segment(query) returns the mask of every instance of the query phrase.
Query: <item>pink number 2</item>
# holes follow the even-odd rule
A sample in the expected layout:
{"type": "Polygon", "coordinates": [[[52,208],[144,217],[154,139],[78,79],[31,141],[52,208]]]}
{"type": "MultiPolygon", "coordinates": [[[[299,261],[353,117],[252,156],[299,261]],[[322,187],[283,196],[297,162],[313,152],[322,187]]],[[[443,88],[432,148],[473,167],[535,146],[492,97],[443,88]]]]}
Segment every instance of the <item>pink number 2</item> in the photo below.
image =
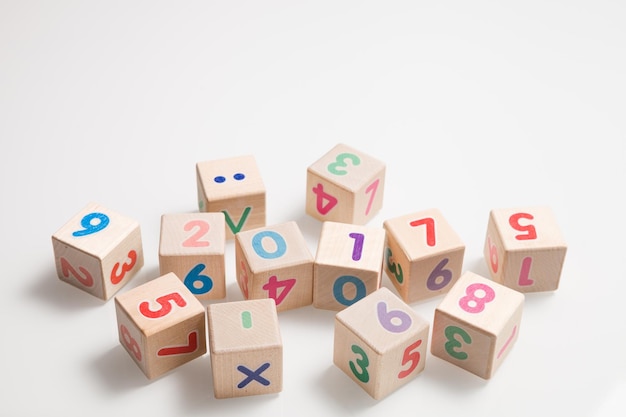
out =
{"type": "Polygon", "coordinates": [[[203,240],[199,240],[208,233],[210,226],[208,222],[201,220],[191,220],[184,225],[184,231],[191,231],[194,227],[199,229],[194,233],[182,243],[182,247],[205,247],[210,245],[209,241],[203,240]]]}

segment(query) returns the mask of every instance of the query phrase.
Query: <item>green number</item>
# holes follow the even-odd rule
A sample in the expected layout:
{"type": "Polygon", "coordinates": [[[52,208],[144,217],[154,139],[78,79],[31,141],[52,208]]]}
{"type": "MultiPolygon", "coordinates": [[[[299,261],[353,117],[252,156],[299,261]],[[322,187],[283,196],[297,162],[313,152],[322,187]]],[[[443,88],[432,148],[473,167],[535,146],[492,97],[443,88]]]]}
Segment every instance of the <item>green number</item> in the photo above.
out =
{"type": "Polygon", "coordinates": [[[355,353],[361,357],[356,360],[356,365],[351,360],[349,363],[350,368],[357,379],[366,384],[369,380],[369,374],[367,370],[367,366],[369,366],[369,360],[366,353],[362,348],[357,345],[352,345],[351,349],[355,353]],[[359,369],[356,369],[358,365],[359,369]]]}
{"type": "Polygon", "coordinates": [[[468,358],[468,353],[455,349],[462,347],[462,343],[455,338],[455,335],[459,335],[466,344],[471,344],[472,341],[470,335],[464,330],[458,327],[454,326],[448,326],[445,330],[445,336],[448,341],[445,345],[445,349],[447,353],[455,359],[464,360],[468,358]]]}

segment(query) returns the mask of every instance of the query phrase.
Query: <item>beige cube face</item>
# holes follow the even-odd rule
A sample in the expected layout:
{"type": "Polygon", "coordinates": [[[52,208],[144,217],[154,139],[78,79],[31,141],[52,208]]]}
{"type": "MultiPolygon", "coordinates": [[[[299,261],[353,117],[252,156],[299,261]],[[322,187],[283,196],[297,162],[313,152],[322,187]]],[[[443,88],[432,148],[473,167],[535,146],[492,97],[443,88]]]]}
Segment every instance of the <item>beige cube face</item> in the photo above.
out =
{"type": "Polygon", "coordinates": [[[386,241],[384,269],[387,275],[404,301],[410,303],[432,298],[446,293],[460,277],[462,271],[465,248],[464,243],[446,220],[440,211],[436,209],[429,209],[389,219],[384,222],[384,227],[386,231],[386,241]]]}
{"type": "Polygon", "coordinates": [[[149,379],[154,379],[186,363],[207,353],[206,338],[206,317],[204,307],[174,273],[168,273],[115,297],[116,313],[120,343],[149,379]]]}
{"type": "Polygon", "coordinates": [[[465,272],[445,296],[435,311],[433,326],[431,349],[432,354],[485,379],[491,378],[515,343],[519,334],[524,300],[523,294],[471,272],[465,272]]]}
{"type": "Polygon", "coordinates": [[[131,280],[144,264],[144,260],[140,228],[136,221],[95,203],[90,203],[74,216],[51,237],[57,272],[59,279],[103,300],[108,300],[131,280]]]}
{"type": "Polygon", "coordinates": [[[216,160],[197,162],[196,169],[199,211],[204,212],[221,212],[225,214],[226,230],[226,239],[233,239],[235,234],[239,232],[265,226],[266,222],[266,189],[259,169],[253,156],[248,155],[244,156],[216,160]]]}
{"type": "Polygon", "coordinates": [[[276,306],[272,299],[261,299],[212,304],[207,307],[210,354],[215,398],[226,398],[277,393],[282,391],[283,359],[283,348],[278,321],[276,306]]]}
{"type": "Polygon", "coordinates": [[[344,144],[338,144],[307,168],[306,210],[307,214],[321,221],[331,221],[364,225],[382,209],[385,178],[385,164],[377,159],[344,144]]]}
{"type": "Polygon", "coordinates": [[[335,320],[334,347],[333,363],[375,399],[381,399],[412,380],[424,370],[428,343],[429,323],[416,314],[408,305],[386,288],[383,287],[349,307],[337,313],[335,320]]]}
{"type": "Polygon", "coordinates": [[[484,254],[492,279],[508,287],[521,292],[530,292],[553,291],[558,289],[562,270],[567,250],[567,245],[558,227],[553,212],[548,207],[516,207],[518,208],[494,209],[490,213],[484,249],[484,254]]]}
{"type": "Polygon", "coordinates": [[[161,222],[159,253],[159,263],[161,275],[171,272],[175,273],[183,282],[188,289],[200,300],[222,299],[226,296],[225,273],[225,222],[223,213],[172,213],[162,215],[161,222]]]}

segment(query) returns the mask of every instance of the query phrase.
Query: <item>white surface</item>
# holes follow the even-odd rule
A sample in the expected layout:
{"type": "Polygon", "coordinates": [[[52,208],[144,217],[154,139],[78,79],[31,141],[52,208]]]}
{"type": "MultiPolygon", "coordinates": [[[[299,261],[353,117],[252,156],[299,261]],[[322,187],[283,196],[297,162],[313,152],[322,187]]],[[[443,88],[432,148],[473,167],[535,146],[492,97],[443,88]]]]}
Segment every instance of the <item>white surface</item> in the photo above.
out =
{"type": "MultiPolygon", "coordinates": [[[[105,2],[0,0],[0,154],[2,283],[0,367],[3,383],[0,412],[9,416],[222,415],[278,416],[331,415],[528,416],[532,415],[611,416],[624,395],[626,328],[624,320],[624,182],[626,178],[626,3],[617,1],[524,1],[515,6],[493,1],[309,1],[109,1],[105,2]],[[481,251],[490,208],[540,204],[552,206],[569,246],[560,288],[552,293],[527,296],[519,340],[494,378],[486,382],[429,354],[424,372],[409,384],[377,403],[332,365],[333,313],[308,307],[280,314],[284,351],[284,391],[277,395],[221,400],[213,398],[209,357],[202,357],[150,383],[118,343],[113,300],[104,303],[56,279],[50,235],[92,199],[140,221],[147,264],[126,290],[157,276],[158,221],[162,213],[196,210],[195,162],[254,153],[268,189],[268,224],[296,219],[314,251],[321,224],[303,214],[306,167],[340,141],[379,158],[388,165],[384,209],[369,224],[380,225],[387,218],[430,207],[439,207],[466,243],[465,269],[487,274],[481,251]]],[[[234,247],[228,246],[228,300],[242,299],[234,279],[234,247]]],[[[416,312],[430,320],[439,299],[412,305],[416,312]]]]}

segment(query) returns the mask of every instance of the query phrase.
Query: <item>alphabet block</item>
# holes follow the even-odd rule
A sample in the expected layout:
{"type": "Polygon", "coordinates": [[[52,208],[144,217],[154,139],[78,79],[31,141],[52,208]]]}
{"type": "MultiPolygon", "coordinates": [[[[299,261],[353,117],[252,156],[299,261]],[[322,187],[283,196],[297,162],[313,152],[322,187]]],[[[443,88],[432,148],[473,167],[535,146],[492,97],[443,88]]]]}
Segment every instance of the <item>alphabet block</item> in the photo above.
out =
{"type": "Polygon", "coordinates": [[[140,227],[137,221],[94,203],[90,203],[52,235],[52,242],[57,274],[59,279],[105,301],[109,299],[133,278],[144,264],[140,227]]]}
{"type": "Polygon", "coordinates": [[[385,165],[380,161],[362,152],[343,144],[338,144],[318,160],[308,167],[307,176],[306,213],[321,221],[331,221],[364,225],[382,208],[385,174],[385,165]]]}
{"type": "Polygon", "coordinates": [[[471,272],[465,272],[445,296],[434,312],[431,354],[466,370],[484,379],[490,379],[511,350],[519,335],[524,299],[524,294],[471,272]]]}
{"type": "Polygon", "coordinates": [[[214,390],[214,394],[217,399],[275,393],[282,391],[283,362],[283,348],[278,321],[276,306],[273,300],[267,299],[249,300],[210,304],[207,308],[209,335],[209,344],[214,390]]]}
{"type": "Polygon", "coordinates": [[[558,289],[561,274],[567,250],[567,245],[557,225],[553,212],[547,207],[522,207],[518,208],[494,209],[490,213],[484,249],[484,257],[487,262],[492,279],[506,286],[525,293],[531,292],[550,291],[558,289]]]}
{"type": "Polygon", "coordinates": [[[412,380],[424,370],[428,343],[429,323],[416,314],[407,304],[384,286],[354,304],[337,313],[335,319],[333,363],[375,399],[381,399],[412,380]]]}
{"type": "Polygon", "coordinates": [[[226,239],[233,239],[235,234],[241,231],[266,226],[266,189],[254,157],[248,155],[238,157],[198,162],[196,166],[199,212],[223,212],[225,216],[226,228],[226,239]]]}
{"type": "Polygon", "coordinates": [[[313,280],[313,265],[314,259],[296,222],[291,221],[284,223],[251,230],[238,233],[235,238],[235,252],[237,280],[245,299],[273,298],[279,312],[312,304],[313,280]]]}
{"type": "Polygon", "coordinates": [[[223,213],[173,213],[161,215],[161,222],[159,252],[160,275],[172,272],[181,278],[186,287],[200,300],[221,299],[226,298],[225,273],[225,222],[223,213]]]}
{"type": "Polygon", "coordinates": [[[116,314],[120,343],[147,377],[152,380],[206,353],[206,317],[204,307],[174,273],[168,273],[143,284],[115,297],[116,314]]]}
{"type": "Polygon", "coordinates": [[[385,230],[381,228],[327,221],[323,223],[314,263],[313,304],[315,308],[339,311],[363,298],[380,287],[385,239],[385,230]]]}
{"type": "Polygon", "coordinates": [[[452,228],[438,209],[429,209],[386,220],[383,225],[386,231],[385,272],[404,301],[411,303],[431,298],[447,292],[453,284],[457,281],[461,274],[465,249],[464,243],[452,228]]]}

